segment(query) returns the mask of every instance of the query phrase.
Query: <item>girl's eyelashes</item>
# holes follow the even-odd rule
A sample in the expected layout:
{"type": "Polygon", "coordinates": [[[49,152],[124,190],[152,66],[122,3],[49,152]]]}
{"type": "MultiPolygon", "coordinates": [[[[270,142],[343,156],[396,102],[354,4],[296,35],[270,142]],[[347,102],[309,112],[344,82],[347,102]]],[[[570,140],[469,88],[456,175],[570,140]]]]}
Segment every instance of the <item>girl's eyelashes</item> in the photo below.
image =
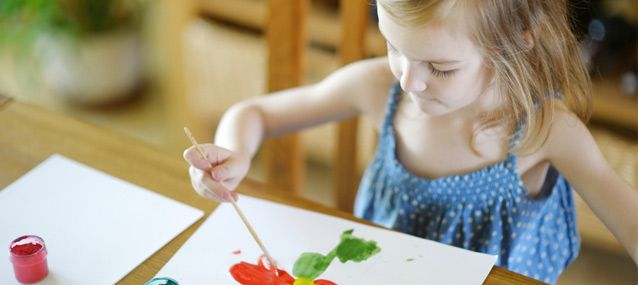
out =
{"type": "MultiPolygon", "coordinates": [[[[442,71],[437,69],[430,64],[430,69],[432,74],[437,77],[444,79],[453,74],[456,70],[456,69],[442,71]]],[[[397,55],[400,53],[388,42],[386,42],[387,50],[388,54],[391,55],[397,55]]]]}
{"type": "Polygon", "coordinates": [[[443,71],[437,69],[433,67],[431,67],[431,73],[435,76],[444,79],[453,74],[456,70],[456,69],[449,70],[443,71]]]}

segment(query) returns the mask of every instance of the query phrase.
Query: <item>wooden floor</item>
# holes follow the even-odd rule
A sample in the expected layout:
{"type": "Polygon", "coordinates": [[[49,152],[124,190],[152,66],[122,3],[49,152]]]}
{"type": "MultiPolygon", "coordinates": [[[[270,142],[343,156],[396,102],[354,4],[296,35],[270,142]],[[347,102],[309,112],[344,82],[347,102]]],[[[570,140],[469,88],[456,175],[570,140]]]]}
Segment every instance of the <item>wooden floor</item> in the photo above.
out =
{"type": "MultiPolygon", "coordinates": [[[[187,58],[189,64],[188,73],[193,110],[201,120],[213,124],[222,112],[235,101],[261,93],[264,88],[264,79],[263,39],[250,32],[242,32],[199,21],[190,27],[187,34],[187,44],[191,50],[187,58]]],[[[165,99],[151,86],[147,86],[134,93],[129,101],[111,106],[88,108],[71,104],[56,97],[41,85],[33,84],[25,90],[16,78],[18,72],[0,72],[0,92],[12,95],[20,100],[29,101],[132,136],[148,142],[179,157],[182,150],[168,144],[165,99]]],[[[615,254],[584,246],[578,259],[563,275],[558,284],[567,285],[592,285],[596,284],[621,285],[638,285],[638,273],[636,267],[628,256],[615,254]]],[[[305,195],[309,198],[330,206],[334,205],[328,168],[325,163],[330,157],[330,144],[318,143],[316,138],[331,135],[332,127],[324,127],[304,133],[305,141],[314,153],[310,153],[305,195]]],[[[613,160],[614,167],[635,185],[638,178],[636,167],[636,141],[624,140],[619,143],[610,132],[601,130],[594,133],[599,142],[613,147],[601,147],[613,160]],[[634,157],[626,152],[627,147],[634,150],[634,157]]],[[[336,58],[331,52],[314,50],[308,58],[306,82],[315,81],[336,68],[336,58]]],[[[249,175],[259,180],[262,175],[258,157],[249,175]]],[[[201,141],[210,141],[213,126],[210,133],[197,134],[201,141]]],[[[0,67],[3,71],[20,69],[3,62],[0,67]]],[[[364,141],[364,152],[370,153],[373,146],[371,141],[364,141]]]]}

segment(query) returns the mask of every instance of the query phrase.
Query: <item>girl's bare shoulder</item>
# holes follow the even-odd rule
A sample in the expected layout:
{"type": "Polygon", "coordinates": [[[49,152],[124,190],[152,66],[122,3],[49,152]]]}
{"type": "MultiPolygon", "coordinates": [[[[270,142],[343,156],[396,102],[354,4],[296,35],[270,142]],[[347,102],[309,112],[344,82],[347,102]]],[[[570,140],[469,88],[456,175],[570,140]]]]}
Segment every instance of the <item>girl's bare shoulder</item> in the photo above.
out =
{"type": "Polygon", "coordinates": [[[552,118],[545,151],[550,157],[558,152],[566,146],[575,144],[576,142],[593,141],[591,134],[583,121],[574,113],[565,107],[555,109],[554,114],[552,118]]]}
{"type": "Polygon", "coordinates": [[[340,78],[348,83],[343,84],[344,90],[353,101],[353,102],[360,110],[362,114],[370,116],[376,121],[378,116],[383,116],[389,92],[395,80],[388,66],[386,57],[380,57],[358,61],[346,66],[334,74],[340,78]]]}
{"type": "Polygon", "coordinates": [[[578,145],[579,148],[585,145],[594,146],[593,139],[586,125],[580,118],[561,102],[557,102],[553,110],[551,118],[549,122],[546,137],[541,143],[539,147],[535,148],[535,154],[541,160],[551,160],[560,157],[564,154],[566,149],[574,149],[578,145]]]}

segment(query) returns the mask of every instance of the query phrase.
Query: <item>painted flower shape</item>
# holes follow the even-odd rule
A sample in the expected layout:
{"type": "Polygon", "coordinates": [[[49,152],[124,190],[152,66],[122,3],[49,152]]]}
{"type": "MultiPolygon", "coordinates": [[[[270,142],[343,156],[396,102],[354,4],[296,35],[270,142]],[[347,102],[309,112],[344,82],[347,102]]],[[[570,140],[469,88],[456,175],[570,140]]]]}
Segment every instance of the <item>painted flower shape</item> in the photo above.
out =
{"type": "Polygon", "coordinates": [[[348,261],[359,262],[366,260],[380,251],[375,241],[367,241],[363,239],[352,236],[353,229],[342,232],[340,243],[331,251],[326,256],[319,253],[309,252],[303,253],[296,261],[293,267],[293,274],[297,279],[294,278],[285,271],[280,269],[267,268],[264,264],[264,256],[260,257],[257,265],[252,264],[245,262],[241,262],[232,266],[230,270],[231,274],[236,281],[243,285],[338,285],[331,281],[323,279],[315,279],[325,271],[336,257],[342,264],[348,261]]]}

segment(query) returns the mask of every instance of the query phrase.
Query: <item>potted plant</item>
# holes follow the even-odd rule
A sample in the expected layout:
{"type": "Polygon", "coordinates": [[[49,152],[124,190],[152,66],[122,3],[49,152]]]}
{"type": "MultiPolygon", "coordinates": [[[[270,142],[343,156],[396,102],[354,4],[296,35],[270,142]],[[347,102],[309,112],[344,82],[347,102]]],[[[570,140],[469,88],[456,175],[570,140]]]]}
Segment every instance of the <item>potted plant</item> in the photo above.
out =
{"type": "Polygon", "coordinates": [[[140,83],[142,71],[139,32],[141,8],[141,2],[134,0],[0,0],[0,48],[10,49],[24,55],[33,55],[39,64],[42,78],[53,93],[75,102],[92,105],[104,104],[119,100],[132,94],[132,90],[140,83]]]}

